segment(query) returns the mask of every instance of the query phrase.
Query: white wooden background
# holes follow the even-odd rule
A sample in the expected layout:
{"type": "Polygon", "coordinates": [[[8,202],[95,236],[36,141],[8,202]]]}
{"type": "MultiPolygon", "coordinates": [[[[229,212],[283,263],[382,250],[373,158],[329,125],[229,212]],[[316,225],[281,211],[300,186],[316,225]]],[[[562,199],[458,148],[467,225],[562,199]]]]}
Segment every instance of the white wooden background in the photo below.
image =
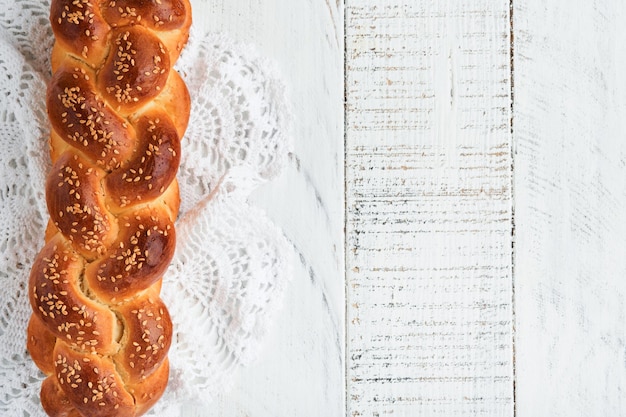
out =
{"type": "Polygon", "coordinates": [[[239,372],[234,390],[218,397],[214,406],[208,409],[191,404],[181,412],[181,417],[331,417],[344,415],[344,359],[345,355],[344,308],[344,144],[343,71],[344,29],[343,3],[326,0],[192,0],[194,24],[228,33],[235,39],[255,45],[260,53],[275,61],[283,74],[293,102],[295,151],[283,176],[256,195],[255,199],[283,229],[293,245],[295,262],[295,274],[286,294],[284,306],[258,363],[239,372]]]}
{"type": "Polygon", "coordinates": [[[295,117],[295,150],[285,175],[254,197],[286,232],[293,245],[297,268],[282,311],[258,363],[240,372],[234,390],[218,397],[214,407],[207,410],[191,404],[180,413],[191,417],[334,417],[493,416],[550,417],[626,415],[626,221],[626,3],[621,0],[358,0],[202,0],[193,0],[195,22],[255,44],[261,52],[277,62],[290,86],[295,117]]]}
{"type": "Polygon", "coordinates": [[[514,0],[513,19],[514,35],[514,112],[513,125],[516,244],[515,259],[516,375],[516,407],[518,416],[625,416],[626,412],[626,80],[626,2],[619,0],[593,1],[572,1],[514,0]]]}
{"type": "Polygon", "coordinates": [[[235,391],[221,397],[213,410],[188,409],[192,416],[308,417],[455,416],[626,416],[626,221],[626,3],[620,0],[459,0],[452,2],[428,0],[288,0],[196,0],[195,20],[253,43],[279,63],[292,90],[296,122],[296,149],[285,177],[257,197],[291,239],[300,262],[282,314],[260,363],[242,372],[235,391]]]}

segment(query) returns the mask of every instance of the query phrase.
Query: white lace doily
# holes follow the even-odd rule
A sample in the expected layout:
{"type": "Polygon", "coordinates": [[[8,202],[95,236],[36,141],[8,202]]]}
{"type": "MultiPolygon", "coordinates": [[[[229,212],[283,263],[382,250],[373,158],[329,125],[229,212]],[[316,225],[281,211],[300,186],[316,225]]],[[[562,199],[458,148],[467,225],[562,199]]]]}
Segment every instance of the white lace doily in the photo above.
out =
{"type": "MultiPolygon", "coordinates": [[[[236,368],[253,360],[276,310],[280,306],[285,284],[290,277],[289,248],[281,232],[269,221],[264,213],[247,202],[250,191],[279,174],[290,150],[288,113],[282,84],[272,67],[249,48],[236,44],[223,35],[202,33],[196,27],[176,67],[187,82],[192,98],[192,111],[188,130],[182,144],[183,154],[179,175],[182,205],[177,225],[178,246],[174,260],[164,280],[162,295],[170,310],[176,328],[170,353],[171,372],[170,383],[162,401],[148,415],[175,416],[185,400],[207,401],[227,387],[236,368]]],[[[48,125],[45,109],[46,82],[49,78],[49,55],[53,40],[48,21],[49,2],[38,0],[0,1],[0,242],[0,415],[44,417],[38,397],[42,376],[26,353],[26,328],[30,313],[26,287],[31,263],[42,245],[47,215],[43,191],[46,173],[50,165],[48,154],[48,125]]]]}

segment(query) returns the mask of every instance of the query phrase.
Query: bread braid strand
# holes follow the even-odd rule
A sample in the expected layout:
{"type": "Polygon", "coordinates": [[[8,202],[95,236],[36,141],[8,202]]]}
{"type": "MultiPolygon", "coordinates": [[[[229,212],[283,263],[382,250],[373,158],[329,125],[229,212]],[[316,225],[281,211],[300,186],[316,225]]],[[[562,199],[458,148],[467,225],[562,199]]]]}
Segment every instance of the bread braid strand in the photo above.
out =
{"type": "Polygon", "coordinates": [[[166,386],[169,373],[167,354],[172,339],[172,325],[168,310],[160,298],[162,278],[173,256],[175,245],[174,222],[179,210],[179,195],[176,174],[180,159],[180,141],[188,122],[191,101],[185,85],[173,66],[187,40],[191,19],[189,0],[52,0],[50,18],[55,39],[52,55],[52,76],[47,93],[47,108],[51,128],[50,147],[52,166],[45,187],[50,220],[45,234],[45,245],[34,261],[29,280],[29,296],[33,311],[27,331],[27,347],[35,363],[47,376],[41,387],[41,404],[51,417],[135,417],[144,414],[161,396],[166,386]]]}

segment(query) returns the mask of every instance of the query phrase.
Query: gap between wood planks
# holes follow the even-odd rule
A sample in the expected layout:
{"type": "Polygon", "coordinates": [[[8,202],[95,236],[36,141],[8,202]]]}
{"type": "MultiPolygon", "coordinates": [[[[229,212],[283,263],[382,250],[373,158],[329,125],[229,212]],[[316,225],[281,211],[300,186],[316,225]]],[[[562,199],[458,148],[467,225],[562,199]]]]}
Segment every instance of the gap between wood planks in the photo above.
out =
{"type": "Polygon", "coordinates": [[[343,95],[344,123],[343,127],[344,155],[344,170],[343,174],[344,178],[344,238],[343,246],[344,254],[344,292],[345,296],[344,307],[344,336],[345,340],[344,345],[344,412],[346,417],[348,417],[349,410],[348,397],[349,399],[348,390],[349,385],[348,380],[349,334],[348,317],[349,313],[348,296],[349,287],[348,280],[348,239],[347,235],[348,225],[348,182],[347,175],[348,171],[347,160],[347,128],[348,122],[347,99],[348,86],[347,71],[347,41],[348,19],[346,11],[346,0],[344,0],[342,5],[343,9],[343,67],[344,75],[343,80],[344,86],[343,95]]]}
{"type": "Polygon", "coordinates": [[[512,310],[512,370],[513,374],[512,378],[513,388],[513,417],[517,416],[517,393],[516,388],[517,380],[516,357],[516,308],[515,285],[515,263],[516,259],[515,244],[515,159],[514,126],[514,79],[515,44],[514,25],[514,0],[510,0],[509,6],[510,44],[510,117],[511,163],[511,181],[510,185],[511,193],[511,288],[512,292],[511,296],[512,310]]]}

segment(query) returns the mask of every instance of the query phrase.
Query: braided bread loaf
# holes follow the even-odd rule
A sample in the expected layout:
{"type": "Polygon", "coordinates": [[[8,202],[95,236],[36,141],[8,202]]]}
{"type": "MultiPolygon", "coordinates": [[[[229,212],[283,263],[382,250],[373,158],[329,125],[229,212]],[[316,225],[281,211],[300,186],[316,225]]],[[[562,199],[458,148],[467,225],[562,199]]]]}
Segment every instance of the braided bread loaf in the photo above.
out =
{"type": "Polygon", "coordinates": [[[53,76],[47,91],[47,106],[51,129],[51,156],[53,165],[46,182],[46,198],[50,219],[45,237],[46,243],[34,262],[29,280],[29,294],[33,312],[28,328],[28,349],[35,363],[47,376],[41,387],[41,403],[50,416],[87,417],[138,416],[146,412],[164,392],[169,372],[167,355],[172,335],[172,324],[167,310],[160,297],[161,278],[173,255],[175,244],[174,221],[180,208],[176,174],[180,158],[180,140],[187,126],[190,108],[189,94],[181,78],[172,68],[187,40],[191,19],[189,0],[52,0],[50,17],[56,40],[52,53],[53,76]]]}

